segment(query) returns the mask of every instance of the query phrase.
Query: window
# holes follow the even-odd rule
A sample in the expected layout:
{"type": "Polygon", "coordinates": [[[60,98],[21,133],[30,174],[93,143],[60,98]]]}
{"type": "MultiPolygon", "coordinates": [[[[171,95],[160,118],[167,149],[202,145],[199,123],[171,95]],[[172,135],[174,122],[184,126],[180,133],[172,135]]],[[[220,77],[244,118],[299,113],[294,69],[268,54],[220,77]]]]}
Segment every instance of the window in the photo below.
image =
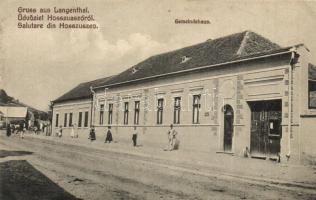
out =
{"type": "Polygon", "coordinates": [[[73,113],[69,113],[69,126],[70,128],[73,124],[72,122],[73,114],[73,113]]]}
{"type": "Polygon", "coordinates": [[[180,118],[181,102],[181,97],[175,97],[174,100],[174,118],[173,123],[176,124],[180,124],[180,118]]]}
{"type": "Polygon", "coordinates": [[[162,124],[163,122],[163,107],[164,99],[160,98],[162,99],[158,99],[157,112],[157,124],[162,124]]]}
{"type": "Polygon", "coordinates": [[[87,110],[84,115],[84,127],[88,127],[88,116],[89,114],[87,110]]]}
{"type": "Polygon", "coordinates": [[[198,124],[199,122],[199,115],[200,105],[200,101],[201,95],[193,95],[193,124],[198,124]]]}
{"type": "Polygon", "coordinates": [[[59,125],[59,114],[56,114],[56,118],[55,121],[56,119],[55,123],[55,127],[58,127],[59,125]]]}
{"type": "Polygon", "coordinates": [[[112,120],[113,110],[113,104],[109,104],[109,108],[108,119],[108,124],[112,124],[112,120]]]}
{"type": "Polygon", "coordinates": [[[102,125],[104,121],[104,104],[101,104],[100,107],[99,120],[99,124],[102,125]]]}
{"type": "Polygon", "coordinates": [[[128,123],[128,112],[129,114],[128,106],[129,106],[127,101],[126,103],[125,101],[124,106],[124,125],[127,125],[128,123]]]}
{"type": "Polygon", "coordinates": [[[82,112],[79,112],[78,123],[78,127],[82,127],[82,112]]]}
{"type": "Polygon", "coordinates": [[[67,127],[67,113],[65,113],[64,116],[64,127],[67,127]]]}
{"type": "Polygon", "coordinates": [[[308,72],[309,77],[308,82],[308,105],[309,109],[316,109],[316,66],[309,64],[308,72]]]}
{"type": "Polygon", "coordinates": [[[140,101],[135,101],[135,105],[134,116],[134,124],[137,125],[139,124],[139,119],[140,105],[140,101]]]}

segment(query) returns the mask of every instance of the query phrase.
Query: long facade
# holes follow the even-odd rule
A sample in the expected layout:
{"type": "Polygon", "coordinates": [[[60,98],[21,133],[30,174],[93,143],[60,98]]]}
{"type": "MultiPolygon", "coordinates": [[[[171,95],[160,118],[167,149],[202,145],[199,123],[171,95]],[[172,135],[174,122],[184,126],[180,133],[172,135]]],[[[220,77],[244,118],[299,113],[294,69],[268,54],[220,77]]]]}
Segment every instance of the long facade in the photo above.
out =
{"type": "MultiPolygon", "coordinates": [[[[198,151],[209,152],[210,156],[215,153],[227,153],[242,156],[245,149],[249,149],[252,157],[279,159],[283,162],[303,162],[313,159],[316,154],[315,149],[316,137],[313,133],[316,127],[316,110],[314,106],[315,90],[314,83],[315,77],[314,66],[310,64],[310,54],[303,44],[266,53],[257,54],[226,62],[222,62],[199,67],[140,77],[120,82],[125,72],[104,81],[100,81],[91,88],[91,97],[74,101],[55,103],[53,120],[57,128],[57,121],[69,127],[69,113],[73,112],[73,120],[77,122],[84,119],[79,117],[80,113],[88,113],[87,125],[78,129],[84,134],[88,134],[88,127],[92,125],[96,127],[97,138],[103,138],[105,132],[110,125],[116,140],[130,140],[133,127],[137,126],[140,133],[140,140],[142,144],[163,148],[167,142],[167,130],[172,123],[178,132],[177,136],[180,142],[180,148],[198,151]]],[[[132,75],[145,69],[136,65],[127,71],[132,75]]],[[[186,55],[180,54],[180,64],[187,62],[193,57],[186,55]]],[[[246,42],[242,39],[241,44],[246,42]]]]}

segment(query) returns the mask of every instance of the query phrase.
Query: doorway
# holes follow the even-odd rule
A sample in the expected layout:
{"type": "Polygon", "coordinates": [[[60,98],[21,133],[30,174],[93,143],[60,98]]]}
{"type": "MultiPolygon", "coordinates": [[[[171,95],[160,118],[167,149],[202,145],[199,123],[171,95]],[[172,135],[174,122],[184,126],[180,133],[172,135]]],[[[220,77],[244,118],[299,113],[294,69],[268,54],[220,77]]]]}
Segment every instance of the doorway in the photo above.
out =
{"type": "Polygon", "coordinates": [[[250,107],[251,111],[251,129],[250,150],[251,154],[255,156],[277,156],[280,152],[280,142],[282,135],[282,125],[281,127],[282,119],[282,100],[270,100],[268,101],[262,101],[250,102],[248,103],[250,107]]]}
{"type": "Polygon", "coordinates": [[[226,105],[223,107],[224,111],[224,151],[231,152],[232,150],[232,142],[234,126],[233,124],[234,120],[234,113],[233,109],[230,105],[226,105]]]}

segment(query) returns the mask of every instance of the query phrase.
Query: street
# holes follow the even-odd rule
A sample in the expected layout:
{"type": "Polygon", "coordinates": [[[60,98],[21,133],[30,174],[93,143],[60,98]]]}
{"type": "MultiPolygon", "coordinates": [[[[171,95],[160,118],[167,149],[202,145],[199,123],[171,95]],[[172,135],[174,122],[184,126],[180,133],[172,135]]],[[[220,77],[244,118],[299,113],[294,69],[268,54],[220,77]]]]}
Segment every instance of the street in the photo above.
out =
{"type": "MultiPolygon", "coordinates": [[[[205,169],[199,169],[194,163],[190,164],[183,164],[180,162],[173,162],[148,156],[144,156],[126,153],[98,149],[91,147],[61,143],[57,141],[46,140],[27,136],[23,139],[16,136],[6,137],[1,133],[0,140],[0,149],[2,152],[0,159],[0,165],[5,169],[4,164],[12,162],[23,161],[27,163],[38,171],[54,184],[60,188],[54,192],[57,199],[107,199],[316,199],[316,195],[315,188],[296,187],[292,185],[268,183],[261,183],[256,181],[240,179],[233,176],[223,176],[221,173],[214,171],[210,173],[205,169]]],[[[6,183],[2,177],[1,182],[1,195],[3,199],[12,199],[9,194],[19,190],[23,195],[23,190],[27,190],[32,187],[32,180],[21,188],[13,188],[21,184],[12,184],[10,187],[3,187],[6,183]],[[7,192],[3,188],[7,188],[7,192]]],[[[44,197],[37,194],[28,194],[31,196],[23,196],[15,197],[15,199],[50,199],[48,194],[44,197]]],[[[1,170],[1,178],[6,171],[1,170]]],[[[44,194],[48,188],[42,188],[44,194]]],[[[10,170],[15,169],[11,166],[10,170]]]]}

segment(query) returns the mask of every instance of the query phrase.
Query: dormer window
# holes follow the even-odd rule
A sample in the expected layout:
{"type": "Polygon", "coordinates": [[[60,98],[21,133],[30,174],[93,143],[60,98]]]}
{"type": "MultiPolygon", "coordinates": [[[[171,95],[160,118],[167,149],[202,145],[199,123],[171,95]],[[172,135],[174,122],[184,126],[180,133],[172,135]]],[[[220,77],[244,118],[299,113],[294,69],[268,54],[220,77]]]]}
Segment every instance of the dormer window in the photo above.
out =
{"type": "Polygon", "coordinates": [[[181,59],[181,63],[184,63],[190,60],[192,58],[187,56],[182,56],[181,59]]]}
{"type": "Polygon", "coordinates": [[[137,67],[133,67],[132,70],[132,74],[134,74],[139,70],[135,68],[137,67]]]}

